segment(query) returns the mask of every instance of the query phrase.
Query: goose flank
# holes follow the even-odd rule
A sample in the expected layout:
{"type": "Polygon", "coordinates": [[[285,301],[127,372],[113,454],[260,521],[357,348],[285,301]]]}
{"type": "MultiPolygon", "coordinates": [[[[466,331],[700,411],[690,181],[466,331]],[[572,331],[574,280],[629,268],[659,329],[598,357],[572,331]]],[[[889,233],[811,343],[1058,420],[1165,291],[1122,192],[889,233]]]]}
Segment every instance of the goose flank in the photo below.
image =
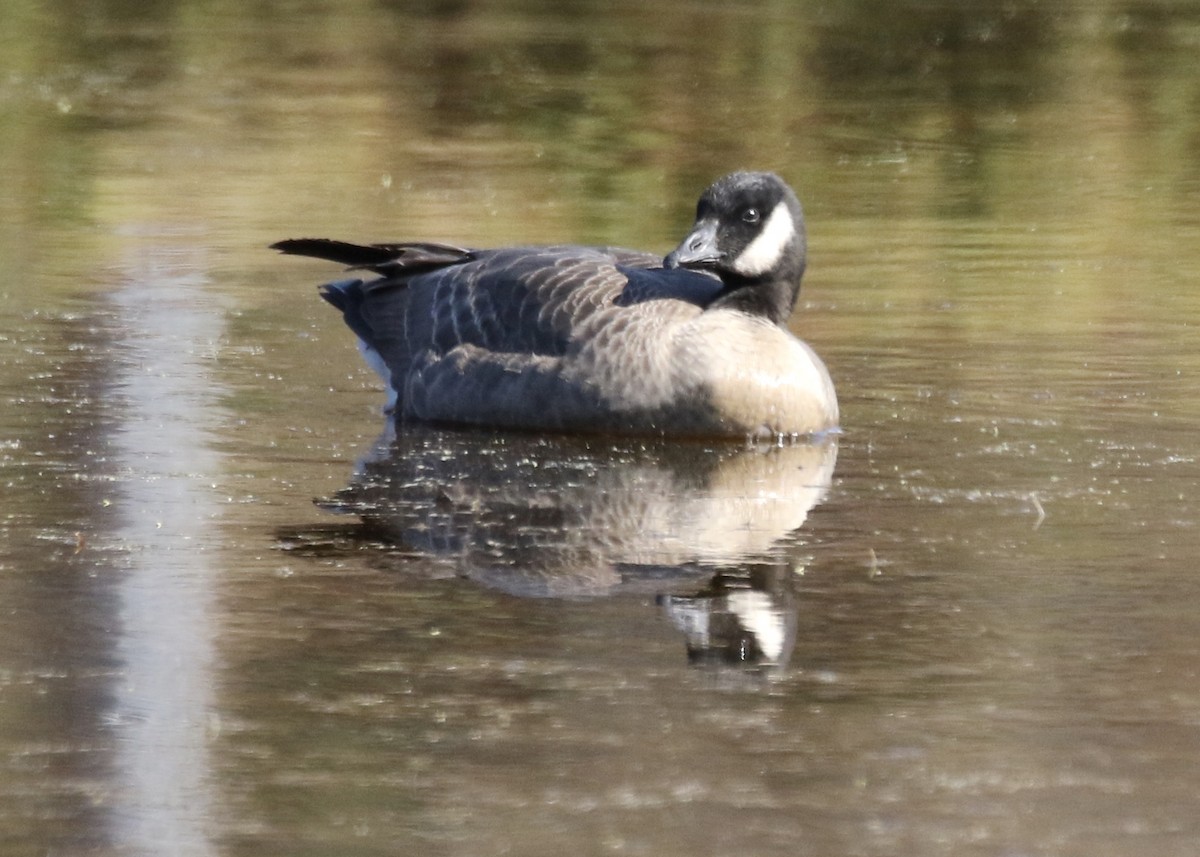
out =
{"type": "Polygon", "coordinates": [[[667,257],[617,248],[566,245],[476,249],[433,243],[356,244],[324,239],[287,239],[271,246],[286,254],[315,257],[373,273],[375,277],[344,279],[321,287],[321,296],[341,311],[367,361],[389,387],[388,409],[397,419],[527,429],[691,436],[762,437],[808,435],[837,427],[838,405],[829,373],[816,353],[786,328],[805,268],[806,236],[802,209],[793,191],[774,173],[736,172],[717,181],[701,194],[692,230],[667,257]]]}

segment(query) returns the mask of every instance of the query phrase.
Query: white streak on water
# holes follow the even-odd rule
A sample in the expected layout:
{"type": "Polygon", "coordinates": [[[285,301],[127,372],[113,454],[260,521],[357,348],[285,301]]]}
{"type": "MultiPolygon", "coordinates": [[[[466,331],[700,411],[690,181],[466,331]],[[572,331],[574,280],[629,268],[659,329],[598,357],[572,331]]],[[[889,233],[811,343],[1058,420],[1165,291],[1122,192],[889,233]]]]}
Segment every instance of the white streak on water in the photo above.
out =
{"type": "Polygon", "coordinates": [[[123,523],[118,539],[128,551],[128,566],[120,585],[119,653],[122,665],[110,722],[117,739],[117,787],[112,830],[119,853],[135,855],[209,855],[217,853],[208,836],[214,805],[209,743],[213,734],[213,604],[216,581],[217,529],[220,510],[214,490],[220,457],[210,444],[210,434],[217,424],[220,390],[213,385],[212,359],[223,331],[223,316],[214,297],[206,292],[197,259],[155,248],[129,268],[128,283],[114,295],[123,335],[117,340],[114,385],[120,426],[112,442],[120,461],[123,523]]]}

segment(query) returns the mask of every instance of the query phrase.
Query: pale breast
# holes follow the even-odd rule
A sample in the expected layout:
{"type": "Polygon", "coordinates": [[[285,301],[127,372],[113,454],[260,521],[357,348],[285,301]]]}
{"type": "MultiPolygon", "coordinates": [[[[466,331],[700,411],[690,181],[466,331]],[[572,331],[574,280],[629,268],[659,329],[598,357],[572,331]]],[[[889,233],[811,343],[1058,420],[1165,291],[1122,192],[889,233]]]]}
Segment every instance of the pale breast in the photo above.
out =
{"type": "Polygon", "coordinates": [[[838,426],[839,409],[832,381],[823,362],[810,347],[786,330],[764,320],[733,312],[715,311],[702,314],[683,336],[684,364],[693,366],[699,383],[703,386],[722,422],[746,434],[801,435],[824,431],[838,426]]]}

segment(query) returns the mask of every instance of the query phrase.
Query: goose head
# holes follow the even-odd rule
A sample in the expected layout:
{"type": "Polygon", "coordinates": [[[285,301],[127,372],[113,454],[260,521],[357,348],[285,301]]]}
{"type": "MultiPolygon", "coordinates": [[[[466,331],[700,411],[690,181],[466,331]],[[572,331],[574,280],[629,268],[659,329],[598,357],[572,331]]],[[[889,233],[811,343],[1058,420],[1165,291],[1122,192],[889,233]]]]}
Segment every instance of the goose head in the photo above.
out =
{"type": "Polygon", "coordinates": [[[765,316],[775,323],[784,323],[795,304],[806,261],[806,236],[802,208],[793,190],[775,174],[762,172],[735,172],[716,181],[699,198],[694,226],[677,248],[665,257],[663,264],[666,269],[684,268],[709,271],[720,277],[725,287],[711,307],[726,306],[765,316]]]}

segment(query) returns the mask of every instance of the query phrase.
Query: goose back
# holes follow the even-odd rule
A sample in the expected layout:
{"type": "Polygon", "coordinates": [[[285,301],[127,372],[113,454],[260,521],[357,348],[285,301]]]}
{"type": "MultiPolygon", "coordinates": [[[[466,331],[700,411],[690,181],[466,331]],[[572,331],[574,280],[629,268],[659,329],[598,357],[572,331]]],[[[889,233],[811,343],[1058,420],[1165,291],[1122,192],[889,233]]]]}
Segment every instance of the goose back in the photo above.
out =
{"type": "Polygon", "coordinates": [[[590,429],[712,432],[715,428],[701,392],[673,360],[671,335],[699,317],[722,285],[716,278],[696,272],[655,270],[658,258],[623,250],[550,247],[478,251],[472,260],[413,276],[352,284],[346,291],[358,294],[359,336],[382,357],[398,394],[397,413],[403,417],[429,421],[572,430],[590,429]],[[675,413],[687,399],[695,399],[694,414],[675,413]]]}

